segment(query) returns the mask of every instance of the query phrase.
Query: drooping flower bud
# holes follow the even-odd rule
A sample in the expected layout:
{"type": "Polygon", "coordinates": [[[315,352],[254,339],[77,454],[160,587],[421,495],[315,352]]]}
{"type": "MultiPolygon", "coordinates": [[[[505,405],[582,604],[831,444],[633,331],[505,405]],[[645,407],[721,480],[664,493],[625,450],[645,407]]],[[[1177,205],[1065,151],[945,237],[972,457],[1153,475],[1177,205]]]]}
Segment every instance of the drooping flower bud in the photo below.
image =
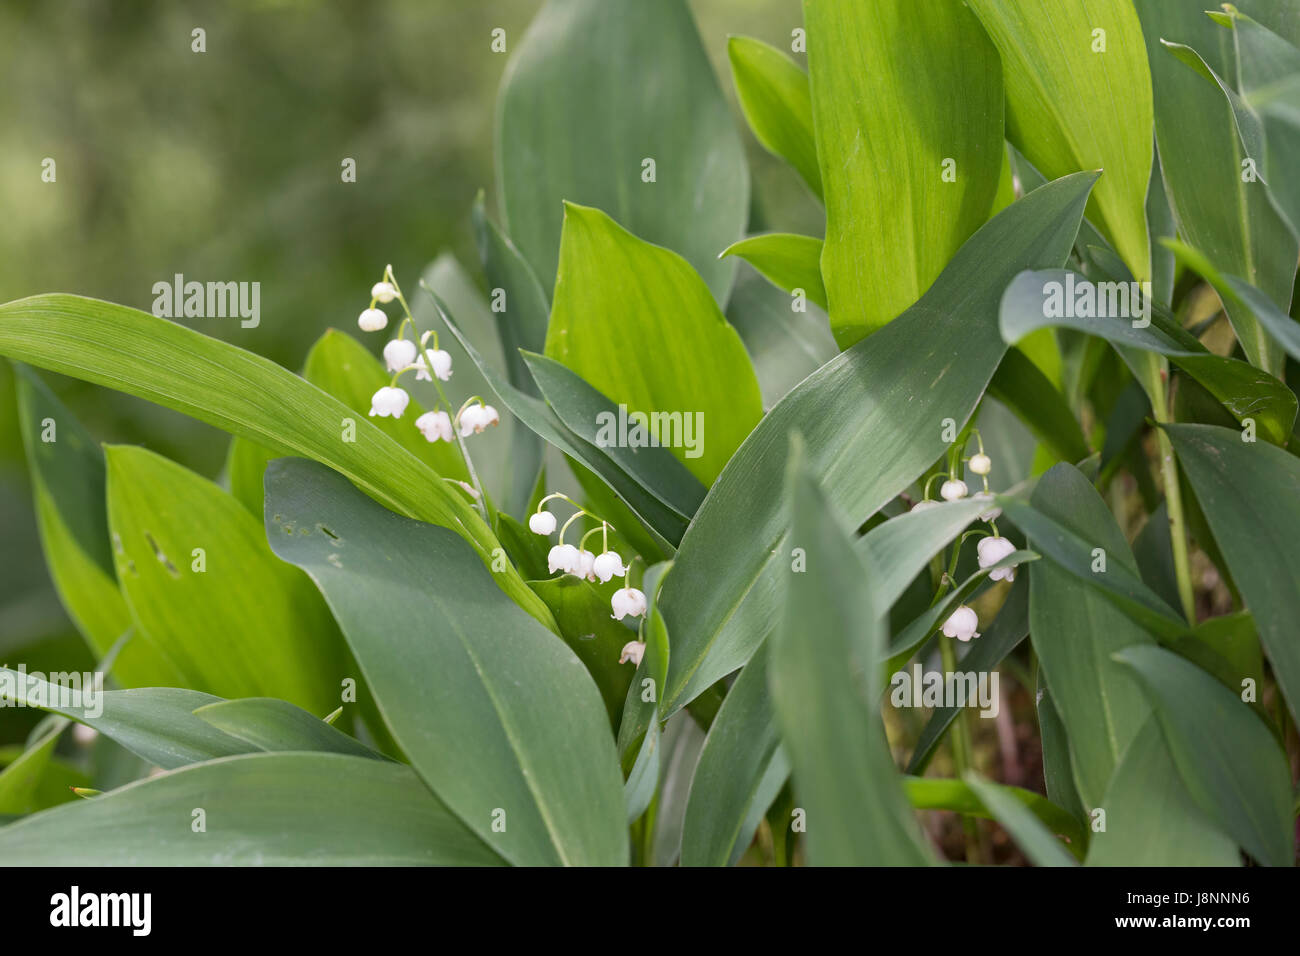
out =
{"type": "Polygon", "coordinates": [[[387,281],[382,281],[373,285],[371,291],[372,298],[381,303],[391,303],[396,297],[397,293],[395,287],[387,281]]]}
{"type": "Polygon", "coordinates": [[[981,452],[971,457],[969,464],[969,468],[972,473],[981,476],[987,476],[991,470],[991,459],[981,452]]]}
{"type": "Polygon", "coordinates": [[[385,312],[376,308],[368,308],[361,313],[358,319],[358,325],[364,331],[370,332],[384,329],[388,323],[388,318],[385,312]]]}
{"type": "Polygon", "coordinates": [[[962,605],[957,608],[949,617],[942,626],[942,633],[946,636],[965,642],[980,636],[976,629],[980,625],[975,611],[968,606],[962,605]]]}
{"type": "Polygon", "coordinates": [[[968,490],[967,485],[962,481],[955,478],[944,481],[940,489],[940,496],[947,501],[953,501],[965,498],[968,494],[968,490]]]}
{"type": "Polygon", "coordinates": [[[372,416],[400,418],[409,403],[409,396],[406,391],[398,387],[386,387],[379,388],[372,397],[372,407],[368,415],[372,416]]]}
{"type": "Polygon", "coordinates": [[[383,354],[387,369],[390,373],[399,371],[408,367],[414,362],[417,351],[415,343],[405,339],[396,339],[387,343],[383,350],[383,354]]]}
{"type": "Polygon", "coordinates": [[[532,532],[541,535],[549,535],[554,532],[556,525],[556,519],[554,515],[547,511],[540,511],[530,516],[529,521],[529,527],[532,532]]]}

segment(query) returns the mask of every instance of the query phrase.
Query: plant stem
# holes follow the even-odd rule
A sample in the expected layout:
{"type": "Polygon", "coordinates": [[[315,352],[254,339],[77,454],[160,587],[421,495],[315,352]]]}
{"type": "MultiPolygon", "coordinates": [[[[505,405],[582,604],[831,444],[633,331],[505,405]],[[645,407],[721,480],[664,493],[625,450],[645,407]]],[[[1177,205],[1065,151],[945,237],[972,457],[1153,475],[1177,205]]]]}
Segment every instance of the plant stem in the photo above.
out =
{"type": "MultiPolygon", "coordinates": [[[[1182,611],[1189,624],[1196,624],[1196,615],[1186,531],[1186,524],[1177,467],[1171,442],[1163,428],[1157,428],[1157,444],[1171,538],[1175,576],[1182,611]]],[[[1162,358],[1155,378],[1148,390],[1157,424],[1172,422],[1167,394],[1164,383],[1167,378],[1167,364],[1162,358]]]]}
{"type": "MultiPolygon", "coordinates": [[[[953,723],[950,736],[955,774],[960,780],[973,763],[971,742],[968,724],[963,718],[970,716],[965,712],[953,723]]],[[[973,864],[982,862],[979,842],[978,825],[974,818],[963,814],[961,818],[965,837],[967,862],[973,864]]],[[[957,668],[955,652],[949,639],[940,636],[940,653],[945,672],[950,673],[955,672],[957,668]]]]}

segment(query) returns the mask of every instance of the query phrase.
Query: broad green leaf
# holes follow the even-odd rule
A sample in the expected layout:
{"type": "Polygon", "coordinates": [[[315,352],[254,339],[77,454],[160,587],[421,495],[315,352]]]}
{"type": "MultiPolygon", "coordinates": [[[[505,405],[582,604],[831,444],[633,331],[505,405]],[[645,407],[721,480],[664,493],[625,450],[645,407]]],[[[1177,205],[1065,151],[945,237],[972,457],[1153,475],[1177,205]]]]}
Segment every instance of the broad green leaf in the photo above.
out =
{"type": "Polygon", "coordinates": [[[605,451],[587,442],[571,431],[544,401],[516,388],[484,360],[448,312],[446,304],[438,300],[443,321],[485,379],[490,390],[523,425],[597,476],[642,521],[669,553],[682,536],[688,523],[683,515],[670,506],[666,505],[618,466],[605,451]]]}
{"type": "Polygon", "coordinates": [[[716,260],[717,253],[743,234],[749,203],[749,179],[741,139],[684,0],[548,0],[513,53],[502,82],[497,111],[497,168],[505,215],[503,225],[549,292],[560,256],[562,200],[603,209],[638,236],[681,253],[703,277],[717,300],[725,303],[733,274],[733,263],[716,260]]]}
{"type": "Polygon", "coordinates": [[[1105,811],[1105,829],[1092,834],[1086,863],[1095,866],[1239,866],[1241,861],[1234,841],[1217,829],[1195,803],[1183,783],[1162,736],[1158,720],[1153,714],[1130,744],[1112,778],[1100,805],[1105,811]]]}
{"type": "MultiPolygon", "coordinates": [[[[1208,67],[1221,76],[1236,75],[1231,34],[1209,20],[1201,3],[1162,0],[1135,0],[1148,52],[1154,96],[1156,137],[1164,182],[1181,239],[1203,251],[1216,268],[1254,284],[1283,310],[1289,305],[1298,252],[1297,240],[1272,204],[1262,178],[1248,183],[1243,175],[1244,152],[1232,108],[1220,89],[1164,47],[1166,42],[1182,44],[1198,51],[1208,67]]],[[[1276,376],[1281,372],[1281,352],[1250,314],[1231,303],[1225,303],[1232,325],[1250,362],[1276,376]]]]}
{"type": "MultiPolygon", "coordinates": [[[[265,358],[134,309],[82,297],[58,294],[32,297],[0,305],[0,354],[141,397],[218,427],[283,454],[306,456],[338,470],[380,501],[404,513],[451,528],[472,544],[486,566],[492,563],[498,543],[477,512],[465,501],[461,491],[434,479],[427,468],[354,410],[265,358]],[[356,441],[342,440],[350,422],[356,441]]],[[[510,566],[499,577],[501,588],[538,620],[553,628],[549,612],[510,566]]]]}
{"type": "Polygon", "coordinates": [[[0,861],[7,865],[72,866],[324,866],[499,865],[502,860],[440,803],[407,766],[336,754],[247,754],[204,763],[138,782],[93,799],[57,807],[0,829],[0,861]],[[192,809],[203,809],[206,831],[194,833],[192,809]]]}
{"type": "MultiPolygon", "coordinates": [[[[542,355],[526,352],[522,357],[542,396],[568,428],[581,439],[599,449],[643,488],[689,522],[708,490],[663,444],[674,436],[686,436],[685,429],[690,426],[683,415],[660,413],[650,423],[661,422],[652,436],[645,427],[637,440],[635,420],[630,421],[626,410],[622,413],[610,400],[565,366],[542,355]]],[[[691,430],[691,437],[698,440],[702,451],[704,435],[691,430]]]]}
{"type": "MultiPolygon", "coordinates": [[[[480,255],[491,294],[493,314],[505,359],[507,375],[512,384],[526,392],[537,395],[536,388],[519,354],[520,348],[539,353],[544,347],[551,303],[535,273],[515,246],[488,217],[481,191],[471,212],[480,255]]],[[[542,465],[542,441],[530,431],[519,427],[512,434],[510,496],[501,506],[510,513],[521,514],[527,509],[529,496],[542,465]]]]}
{"type": "Polygon", "coordinates": [[[1074,856],[1081,858],[1081,847],[1086,843],[1081,825],[1071,814],[1037,793],[1022,788],[980,781],[985,789],[979,791],[969,782],[955,779],[903,776],[903,782],[905,791],[912,806],[919,810],[946,810],[983,818],[1000,819],[1005,802],[996,800],[997,806],[987,804],[980,795],[988,789],[1025,809],[1051,834],[1064,838],[1074,856]]]}
{"type": "Polygon", "coordinates": [[[738,270],[736,283],[727,311],[727,318],[742,338],[759,382],[765,408],[770,408],[802,380],[836,355],[838,350],[831,334],[825,311],[814,304],[800,303],[764,279],[747,263],[738,270]]]}
{"type": "Polygon", "coordinates": [[[458,535],[392,513],[357,491],[337,473],[297,458],[273,462],[267,473],[267,535],[278,556],[305,569],[321,590],[339,622],[393,736],[427,784],[471,830],[513,864],[621,864],[627,857],[622,781],[599,692],[578,657],[559,638],[542,628],[504,595],[458,535]],[[499,810],[505,813],[506,827],[493,826],[499,810]]]}
{"type": "Polygon", "coordinates": [[[601,694],[613,728],[617,727],[635,668],[627,663],[619,664],[622,648],[629,642],[636,639],[636,633],[612,618],[610,601],[590,583],[572,575],[566,574],[552,579],[531,582],[530,586],[544,599],[559,624],[561,637],[586,668],[601,694]]]}
{"type": "Polygon", "coordinates": [[[728,53],[738,100],[751,129],[760,143],[770,152],[791,164],[818,198],[823,196],[813,125],[812,105],[807,74],[783,52],[761,41],[746,36],[731,36],[728,41],[728,53]]]}
{"type": "Polygon", "coordinates": [[[1260,442],[1246,443],[1239,432],[1209,425],[1173,425],[1165,426],[1178,458],[1254,621],[1260,638],[1293,716],[1300,713],[1300,643],[1296,623],[1300,618],[1300,551],[1296,550],[1300,537],[1300,461],[1288,452],[1260,442]]]}
{"type": "Polygon", "coordinates": [[[1050,3],[1024,3],[1013,0],[972,0],[971,4],[1000,53],[1006,94],[1006,137],[1049,179],[1082,169],[1105,170],[1089,201],[1088,216],[1115,248],[1134,275],[1144,282],[1152,277],[1145,207],[1153,153],[1152,83],[1139,21],[1130,0],[1054,0],[1050,3]]]}
{"type": "Polygon", "coordinates": [[[642,413],[679,412],[704,422],[708,430],[699,449],[673,447],[673,452],[700,481],[710,485],[762,415],[761,395],[746,351],[698,275],[680,255],[637,238],[600,210],[566,203],[559,265],[545,354],[571,369],[612,401],[642,413]]]}
{"type": "Polygon", "coordinates": [[[814,237],[785,233],[770,233],[748,237],[730,246],[720,254],[725,256],[735,255],[747,261],[776,287],[792,294],[799,290],[809,299],[824,310],[828,308],[827,295],[822,279],[820,264],[824,241],[814,237]]]}
{"type": "MultiPolygon", "coordinates": [[[[14,362],[20,429],[31,477],[36,517],[47,567],[65,609],[95,654],[102,657],[131,625],[131,616],[120,593],[114,567],[105,502],[105,464],[100,446],[33,370],[14,362]]],[[[176,682],[180,674],[141,642],[130,643],[117,660],[117,676],[127,685],[176,682]]]]}
{"type": "Polygon", "coordinates": [[[664,583],[663,608],[673,646],[664,708],[670,713],[746,662],[773,626],[780,576],[791,560],[785,515],[784,472],[788,435],[796,429],[806,436],[809,468],[822,476],[828,499],[854,522],[863,522],[909,484],[945,452],[944,419],[951,418],[959,427],[972,414],[1006,349],[997,328],[997,304],[1007,282],[1023,268],[1062,264],[1074,240],[1093,174],[1080,174],[1037,189],[984,226],[960,252],[919,304],[867,341],[839,355],[786,395],[756,428],[711,489],[680,545],[673,575],[664,583]]]}
{"type": "Polygon", "coordinates": [[[43,808],[40,804],[41,784],[44,776],[52,765],[56,746],[68,721],[63,720],[57,722],[29,745],[12,761],[0,771],[0,814],[11,815],[22,815],[32,813],[43,808]]]}
{"type": "Polygon", "coordinates": [[[73,706],[69,698],[60,694],[58,686],[35,680],[28,674],[24,682],[18,672],[0,667],[0,696],[73,719],[100,732],[150,763],[166,770],[229,755],[247,752],[246,744],[221,732],[193,715],[195,709],[221,700],[211,695],[178,688],[150,688],[100,692],[95,700],[84,698],[81,705],[73,706]]]}
{"type": "Polygon", "coordinates": [[[820,268],[830,303],[831,328],[843,349],[893,320],[921,298],[958,250],[988,218],[1003,162],[1003,96],[998,54],[974,15],[959,0],[878,0],[867,7],[857,0],[804,0],[804,16],[808,37],[812,105],[828,225],[820,268]]]}
{"type": "Polygon", "coordinates": [[[383,760],[382,756],[319,718],[285,701],[271,698],[246,698],[209,703],[194,709],[194,715],[222,732],[248,744],[250,749],[270,752],[285,751],[309,751],[338,753],[383,760]]]}
{"type": "Polygon", "coordinates": [[[1000,322],[1004,336],[1010,344],[1045,327],[1060,326],[1095,335],[1120,346],[1164,355],[1198,381],[1238,419],[1255,419],[1263,436],[1276,445],[1288,441],[1297,415],[1297,398],[1282,381],[1244,362],[1213,354],[1179,326],[1133,307],[1126,283],[1095,283],[1066,270],[1046,270],[1022,273],[1008,285],[1000,306],[1000,322]],[[1086,295],[1094,306],[1075,307],[1086,295]]]}
{"type": "MultiPolygon", "coordinates": [[[[1100,806],[1107,784],[1127,747],[1149,715],[1150,705],[1129,674],[1110,657],[1113,652],[1140,643],[1155,643],[1151,637],[1096,589],[1050,561],[1041,561],[1030,569],[1030,635],[1068,736],[1076,782],[1086,809],[1100,806]]],[[[1101,497],[1077,469],[1061,463],[1042,476],[1031,499],[1033,507],[1103,551],[1108,575],[1121,567],[1136,578],[1137,568],[1127,543],[1101,497]]],[[[1045,541],[1022,525],[1032,545],[1050,556],[1045,541]]]]}
{"type": "Polygon", "coordinates": [[[1002,788],[997,787],[970,771],[966,777],[966,782],[994,817],[1007,831],[1030,860],[1037,866],[1072,866],[1077,862],[1062,845],[1060,840],[1020,801],[1002,788]]]}
{"type": "Polygon", "coordinates": [[[1036,709],[1043,755],[1043,772],[1045,788],[1049,798],[1055,803],[1065,808],[1078,819],[1083,820],[1088,816],[1080,798],[1072,767],[1068,736],[1063,722],[1045,681],[1045,675],[1040,667],[1036,676],[1036,709]]]}
{"type": "Polygon", "coordinates": [[[747,664],[733,684],[709,730],[692,779],[683,828],[681,860],[684,866],[724,866],[734,864],[751,842],[757,823],[790,773],[789,760],[780,746],[780,737],[769,693],[768,651],[765,643],[747,664]]]}
{"type": "Polygon", "coordinates": [[[1150,700],[1175,767],[1198,808],[1261,864],[1292,867],[1295,853],[1295,826],[1289,766],[1285,755],[1265,723],[1233,693],[1195,665],[1170,652],[1154,646],[1134,646],[1115,654],[1115,660],[1132,671],[1150,700]]]}
{"type": "Polygon", "coordinates": [[[267,545],[262,526],[228,493],[172,461],[135,446],[108,446],[108,510],[122,590],[139,631],[131,641],[145,643],[184,676],[184,686],[225,697],[275,696],[322,712],[334,706],[344,669],[343,644],[326,608],[305,576],[276,559],[267,545]]]}
{"type": "Polygon", "coordinates": [[[808,816],[807,845],[810,862],[819,865],[925,865],[933,860],[905,797],[873,700],[877,659],[883,650],[882,612],[863,585],[869,574],[804,461],[801,448],[795,446],[791,464],[792,539],[807,552],[807,569],[801,573],[787,571],[787,594],[781,623],[773,635],[769,677],[773,704],[793,769],[796,793],[808,816]]]}

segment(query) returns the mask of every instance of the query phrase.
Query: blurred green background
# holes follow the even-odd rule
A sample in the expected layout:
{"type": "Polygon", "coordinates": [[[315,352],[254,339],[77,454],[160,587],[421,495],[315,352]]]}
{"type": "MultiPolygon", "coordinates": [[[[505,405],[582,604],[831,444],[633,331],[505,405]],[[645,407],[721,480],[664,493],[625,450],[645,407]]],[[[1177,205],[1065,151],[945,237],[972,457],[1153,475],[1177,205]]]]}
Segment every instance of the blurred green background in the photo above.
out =
{"type": "MultiPolygon", "coordinates": [[[[490,51],[492,29],[504,28],[510,51],[522,37],[541,0],[236,0],[214,3],[119,0],[0,0],[0,213],[0,302],[51,291],[79,293],[150,310],[153,284],[183,272],[187,279],[260,282],[261,324],[244,330],[235,319],[180,320],[297,370],[312,342],[331,325],[355,332],[355,319],[386,262],[411,278],[439,253],[451,251],[475,278],[481,277],[469,217],[475,193],[486,188],[493,208],[493,127],[496,90],[509,56],[490,51]],[[341,161],[355,158],[357,182],[341,182],[341,161]],[[57,182],[41,182],[42,160],[55,159],[57,182]],[[194,28],[205,30],[206,53],[191,51],[194,28]]],[[[30,670],[86,668],[92,663],[58,603],[41,557],[15,412],[12,372],[0,364],[0,663],[25,662],[30,670]]],[[[726,59],[727,35],[749,34],[786,49],[801,20],[799,0],[691,0],[700,32],[749,150],[756,210],[750,227],[822,234],[823,213],[792,171],[762,151],[739,116],[726,59]]],[[[136,399],[42,373],[99,440],[142,444],[212,478],[220,474],[229,438],[212,428],[136,399]]],[[[20,740],[39,714],[9,710],[0,723],[0,743],[20,740]]]]}

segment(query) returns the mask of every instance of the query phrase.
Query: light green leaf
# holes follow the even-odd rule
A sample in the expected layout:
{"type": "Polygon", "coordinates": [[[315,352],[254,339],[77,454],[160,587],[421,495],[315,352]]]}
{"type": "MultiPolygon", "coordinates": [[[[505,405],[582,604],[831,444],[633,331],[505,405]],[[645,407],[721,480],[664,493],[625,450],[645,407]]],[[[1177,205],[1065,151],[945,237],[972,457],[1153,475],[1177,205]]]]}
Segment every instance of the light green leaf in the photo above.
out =
{"type": "Polygon", "coordinates": [[[535,623],[500,591],[460,538],[448,531],[393,514],[357,491],[340,475],[306,461],[289,459],[273,462],[267,473],[267,535],[278,556],[305,569],[325,595],[395,739],[425,781],[466,825],[510,862],[518,864],[618,864],[626,862],[625,807],[614,745],[598,690],[576,655],[557,637],[535,623]],[[506,827],[493,827],[497,809],[505,813],[506,827]]]}
{"type": "Polygon", "coordinates": [[[271,698],[247,698],[209,703],[196,708],[194,715],[222,732],[248,744],[250,749],[270,752],[305,751],[338,753],[383,760],[382,756],[319,718],[285,701],[271,698]]]}
{"type": "Polygon", "coordinates": [[[814,237],[784,233],[770,233],[749,237],[731,245],[720,254],[724,256],[735,255],[747,261],[776,287],[790,293],[801,289],[806,297],[824,310],[828,308],[827,295],[821,276],[820,265],[824,242],[814,237]]]}
{"type": "Polygon", "coordinates": [[[1038,866],[1073,866],[1076,862],[1054,834],[1020,801],[1005,790],[990,783],[972,772],[967,772],[966,782],[991,813],[1008,832],[1033,863],[1038,866]]]}
{"type": "Polygon", "coordinates": [[[784,477],[787,437],[795,429],[806,435],[810,470],[822,475],[828,499],[855,522],[862,522],[902,490],[944,453],[943,421],[950,417],[959,428],[973,412],[1006,349],[997,328],[997,303],[1006,284],[1021,269],[1063,263],[1073,242],[1093,175],[1080,174],[1037,189],[984,226],[961,251],[920,303],[868,341],[838,356],[800,384],[772,409],[727,467],[696,514],[678,552],[674,574],[664,584],[663,607],[673,645],[664,709],[670,713],[746,662],[774,624],[779,576],[791,559],[785,516],[784,477]]]}
{"type": "Polygon", "coordinates": [[[0,829],[0,861],[7,865],[44,866],[324,866],[499,865],[502,861],[434,797],[407,766],[344,755],[289,753],[244,755],[208,762],[142,781],[89,800],[49,810],[0,829]],[[193,832],[192,808],[204,809],[206,832],[193,832]]]}
{"type": "Polygon", "coordinates": [[[615,403],[643,413],[676,412],[703,421],[708,430],[699,448],[672,447],[673,452],[706,486],[712,482],[762,415],[761,394],[744,346],[689,263],[677,254],[639,239],[599,210],[566,203],[559,268],[545,354],[566,366],[615,403]]]}
{"type": "Polygon", "coordinates": [[[1293,866],[1295,827],[1289,767],[1285,756],[1267,726],[1233,693],[1195,665],[1166,650],[1152,646],[1134,646],[1113,656],[1136,676],[1150,700],[1175,767],[1198,807],[1260,863],[1276,866],[1293,866]]]}
{"type": "MultiPolygon", "coordinates": [[[[354,410],[265,358],[134,309],[82,297],[59,294],[36,296],[0,305],[0,354],[141,397],[241,436],[279,453],[313,458],[346,475],[370,495],[401,512],[454,529],[473,545],[485,565],[491,565],[498,542],[460,491],[434,479],[427,468],[354,410]],[[342,441],[347,421],[355,423],[355,441],[342,441]]],[[[511,566],[499,576],[501,588],[542,623],[554,627],[548,611],[511,566]]]]}
{"type": "MultiPolygon", "coordinates": [[[[1149,703],[1128,673],[1111,659],[1112,652],[1140,643],[1154,643],[1152,638],[1096,589],[1050,561],[1041,561],[1030,569],[1030,635],[1069,739],[1075,779],[1086,809],[1100,806],[1107,784],[1126,749],[1149,715],[1149,703]]],[[[1107,570],[1101,577],[1123,568],[1136,578],[1137,566],[1121,532],[1100,496],[1077,469],[1061,463],[1042,476],[1031,499],[1033,507],[1103,551],[1107,570]]],[[[1046,542],[1023,525],[1032,546],[1050,556],[1046,542]]]]}
{"type": "Polygon", "coordinates": [[[1006,137],[1049,179],[1087,168],[1105,170],[1089,201],[1088,214],[1136,277],[1144,281],[1152,278],[1145,207],[1153,153],[1152,131],[1154,122],[1151,78],[1139,20],[1130,0],[1054,0],[1050,3],[1022,3],[1011,0],[972,0],[971,4],[1000,53],[1006,94],[1006,137]]]}
{"type": "Polygon", "coordinates": [[[1130,744],[1108,785],[1101,807],[1106,811],[1105,829],[1092,834],[1086,864],[1094,866],[1240,866],[1241,860],[1234,841],[1215,827],[1195,803],[1180,778],[1161,733],[1158,719],[1153,714],[1130,744]]]}
{"type": "MultiPolygon", "coordinates": [[[[131,617],[118,587],[109,535],[105,497],[105,464],[100,446],[33,370],[14,362],[20,430],[31,477],[37,523],[50,576],[70,617],[96,656],[103,656],[131,625],[131,617]]],[[[130,643],[118,657],[115,673],[127,686],[174,683],[180,674],[141,642],[130,643]]]]}
{"type": "MultiPolygon", "coordinates": [[[[1297,239],[1272,204],[1264,181],[1243,182],[1244,151],[1231,106],[1220,89],[1165,48],[1165,41],[1190,46],[1220,76],[1236,75],[1231,35],[1206,18],[1202,4],[1171,3],[1166,0],[1134,0],[1147,46],[1154,95],[1156,136],[1164,182],[1181,239],[1202,250],[1218,270],[1244,278],[1285,311],[1290,301],[1298,253],[1297,239]]],[[[1278,377],[1281,371],[1281,353],[1248,312],[1226,302],[1229,318],[1250,362],[1278,377]]]]}
{"type": "Polygon", "coordinates": [[[19,755],[0,771],[0,814],[11,815],[29,814],[44,808],[40,802],[42,780],[54,762],[54,750],[63,731],[67,726],[67,721],[62,720],[57,722],[31,743],[19,755]]]}
{"type": "Polygon", "coordinates": [[[791,458],[792,539],[807,552],[807,568],[803,573],[787,572],[787,594],[781,623],[773,635],[769,677],[773,704],[793,768],[797,795],[808,815],[807,846],[810,861],[817,865],[923,865],[933,861],[905,797],[880,720],[873,705],[877,660],[883,651],[882,612],[870,590],[862,587],[869,574],[804,461],[800,444],[795,444],[791,458]]]}
{"type": "Polygon", "coordinates": [[[956,0],[878,0],[868,6],[856,0],[805,0],[813,113],[828,225],[821,269],[829,299],[832,331],[842,349],[880,328],[913,305],[934,282],[960,247],[987,220],[1003,163],[1002,82],[997,52],[968,8],[956,0]]]}
{"type": "Polygon", "coordinates": [[[1300,499],[1300,460],[1285,451],[1263,443],[1245,443],[1240,432],[1208,425],[1173,425],[1165,426],[1178,458],[1254,621],[1260,638],[1293,716],[1300,713],[1300,644],[1295,623],[1300,620],[1300,549],[1300,510],[1295,505],[1300,499]]]}
{"type": "Polygon", "coordinates": [[[225,697],[273,696],[321,711],[334,705],[344,670],[343,644],[324,605],[306,577],[277,560],[267,545],[261,525],[231,495],[180,465],[133,445],[107,447],[109,516],[122,590],[139,631],[131,641],[146,644],[184,676],[183,686],[225,697]]]}
{"type": "Polygon", "coordinates": [[[1001,819],[1005,803],[999,799],[996,806],[986,804],[980,795],[989,789],[1027,811],[1041,826],[1046,827],[1049,836],[1059,836],[1065,840],[1072,855],[1081,859],[1086,840],[1082,826],[1071,814],[1037,793],[1023,788],[981,781],[982,788],[978,793],[974,784],[956,779],[903,776],[903,785],[911,805],[917,810],[946,810],[983,818],[1001,819]]]}
{"type": "Polygon", "coordinates": [[[731,36],[728,42],[728,51],[734,83],[741,108],[755,136],[768,151],[790,163],[818,198],[823,196],[814,134],[812,107],[807,74],[782,51],[751,37],[731,36]]]}
{"type": "Polygon", "coordinates": [[[719,302],[726,302],[734,264],[716,259],[718,251],[742,236],[748,215],[749,179],[740,137],[684,0],[548,0],[507,64],[497,108],[497,170],[505,211],[504,226],[549,292],[560,256],[561,200],[603,209],[638,236],[679,252],[695,267],[719,302]],[[653,180],[648,181],[646,159],[654,161],[653,180]]]}

